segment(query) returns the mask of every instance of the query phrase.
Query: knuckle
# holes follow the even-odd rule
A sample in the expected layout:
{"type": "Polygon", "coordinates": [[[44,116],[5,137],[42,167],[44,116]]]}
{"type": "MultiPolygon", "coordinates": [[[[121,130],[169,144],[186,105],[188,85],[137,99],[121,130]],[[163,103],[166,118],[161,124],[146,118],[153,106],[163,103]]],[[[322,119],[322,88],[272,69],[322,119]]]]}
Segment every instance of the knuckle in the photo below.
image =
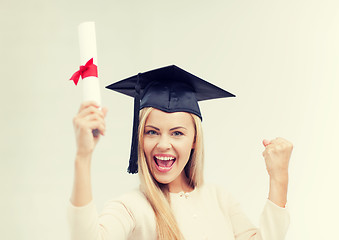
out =
{"type": "Polygon", "coordinates": [[[270,155],[275,152],[275,148],[268,148],[267,150],[266,148],[266,152],[269,156],[270,155]]]}
{"type": "Polygon", "coordinates": [[[80,106],[80,110],[81,110],[85,109],[88,105],[88,102],[82,102],[80,106]]]}
{"type": "Polygon", "coordinates": [[[287,140],[283,139],[283,140],[280,145],[281,145],[282,150],[292,150],[293,148],[293,144],[287,140]]]}
{"type": "Polygon", "coordinates": [[[277,144],[275,147],[276,152],[277,151],[281,151],[285,148],[283,144],[277,144]]]}
{"type": "Polygon", "coordinates": [[[95,107],[93,106],[88,106],[88,109],[90,112],[91,113],[95,111],[95,107]]]}
{"type": "Polygon", "coordinates": [[[286,145],[291,148],[293,148],[293,146],[292,142],[286,140],[286,145]]]}

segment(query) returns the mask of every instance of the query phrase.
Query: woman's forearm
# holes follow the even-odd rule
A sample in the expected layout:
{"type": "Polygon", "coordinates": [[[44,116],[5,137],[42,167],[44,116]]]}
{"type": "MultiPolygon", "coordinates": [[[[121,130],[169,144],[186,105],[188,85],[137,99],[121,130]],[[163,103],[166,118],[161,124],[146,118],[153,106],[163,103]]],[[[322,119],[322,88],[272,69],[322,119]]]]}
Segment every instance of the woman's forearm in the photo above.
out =
{"type": "Polygon", "coordinates": [[[267,198],[277,205],[281,207],[285,207],[287,202],[288,181],[288,176],[286,176],[285,179],[279,180],[277,180],[270,178],[269,197],[267,198]]]}
{"type": "Polygon", "coordinates": [[[77,146],[75,162],[74,169],[74,178],[73,189],[70,201],[75,206],[84,206],[92,201],[91,177],[90,175],[92,154],[96,145],[100,139],[100,135],[94,136],[91,129],[98,129],[101,135],[104,135],[105,129],[105,118],[107,111],[106,107],[101,109],[94,101],[88,101],[81,104],[78,114],[73,118],[73,124],[75,132],[77,146]]]}
{"type": "Polygon", "coordinates": [[[74,179],[73,188],[70,201],[75,206],[84,206],[91,202],[92,200],[91,174],[91,156],[81,157],[82,156],[77,156],[75,160],[74,171],[74,179]]]}

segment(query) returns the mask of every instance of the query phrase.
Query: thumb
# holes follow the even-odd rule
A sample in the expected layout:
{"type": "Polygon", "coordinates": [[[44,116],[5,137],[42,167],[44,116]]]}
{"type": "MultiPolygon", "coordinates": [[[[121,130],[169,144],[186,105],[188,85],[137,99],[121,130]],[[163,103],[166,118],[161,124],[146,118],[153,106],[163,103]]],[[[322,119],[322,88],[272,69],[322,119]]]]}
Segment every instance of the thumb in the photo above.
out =
{"type": "Polygon", "coordinates": [[[270,140],[264,139],[263,142],[263,144],[265,147],[269,145],[271,142],[270,140]]]}

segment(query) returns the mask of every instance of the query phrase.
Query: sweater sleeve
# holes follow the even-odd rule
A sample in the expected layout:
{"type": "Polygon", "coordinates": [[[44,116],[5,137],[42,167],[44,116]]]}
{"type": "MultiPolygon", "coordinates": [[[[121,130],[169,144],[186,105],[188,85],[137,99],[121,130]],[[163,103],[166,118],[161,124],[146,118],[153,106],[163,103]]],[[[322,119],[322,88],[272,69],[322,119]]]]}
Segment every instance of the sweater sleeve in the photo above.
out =
{"type": "Polygon", "coordinates": [[[260,230],[262,237],[263,240],[281,240],[285,239],[285,236],[289,227],[290,219],[289,213],[287,208],[283,208],[276,205],[276,204],[269,200],[267,200],[260,218],[260,230]]]}
{"type": "MultiPolygon", "coordinates": [[[[284,240],[288,229],[289,223],[289,213],[286,208],[282,208],[278,206],[271,201],[267,200],[261,215],[259,228],[255,227],[241,209],[240,204],[233,199],[228,193],[222,193],[222,203],[220,203],[223,212],[229,216],[233,229],[235,240],[284,240]]],[[[220,191],[219,193],[219,200],[220,198],[220,191]]]]}
{"type": "Polygon", "coordinates": [[[132,232],[135,225],[135,222],[133,216],[125,206],[122,202],[116,201],[110,201],[105,205],[104,209],[100,215],[98,214],[95,206],[93,202],[81,207],[77,207],[69,203],[68,210],[68,219],[70,230],[71,240],[100,240],[115,239],[120,240],[127,239],[129,234],[132,232]]]}

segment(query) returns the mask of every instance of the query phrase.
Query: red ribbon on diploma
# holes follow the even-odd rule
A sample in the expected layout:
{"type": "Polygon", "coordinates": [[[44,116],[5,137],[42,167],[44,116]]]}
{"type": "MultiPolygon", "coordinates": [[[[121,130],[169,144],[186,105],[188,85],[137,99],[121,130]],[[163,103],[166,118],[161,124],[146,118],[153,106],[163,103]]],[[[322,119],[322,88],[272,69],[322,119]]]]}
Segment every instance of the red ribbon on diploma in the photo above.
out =
{"type": "Polygon", "coordinates": [[[94,63],[93,65],[93,58],[92,58],[84,65],[85,66],[81,65],[79,70],[73,74],[71,78],[70,79],[71,81],[72,79],[76,86],[78,82],[81,75],[82,80],[83,79],[90,76],[98,77],[97,67],[94,63]]]}

